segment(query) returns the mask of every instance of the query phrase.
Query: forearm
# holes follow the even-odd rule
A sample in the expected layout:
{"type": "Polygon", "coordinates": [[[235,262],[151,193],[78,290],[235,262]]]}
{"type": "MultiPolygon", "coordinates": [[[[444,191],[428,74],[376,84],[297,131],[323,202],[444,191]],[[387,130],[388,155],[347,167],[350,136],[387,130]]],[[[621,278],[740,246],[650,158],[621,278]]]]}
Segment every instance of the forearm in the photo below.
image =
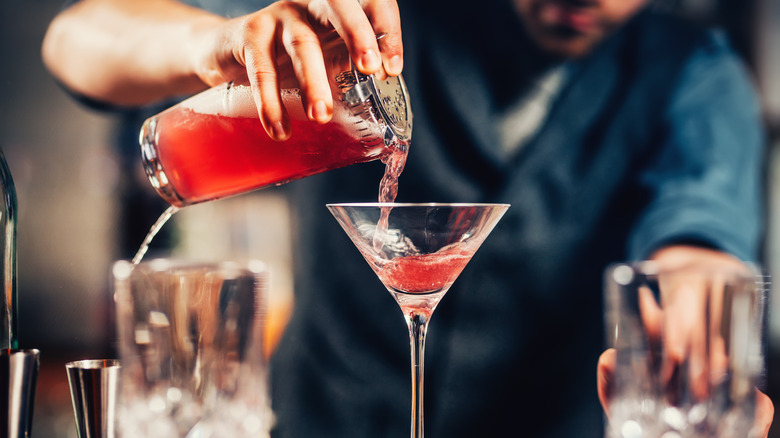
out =
{"type": "Polygon", "coordinates": [[[323,60],[320,37],[334,28],[343,39],[358,69],[364,74],[374,74],[384,67],[388,74],[400,75],[403,63],[399,12],[395,0],[318,0],[278,1],[244,16],[228,19],[170,0],[82,0],[57,16],[50,26],[42,48],[44,62],[55,77],[76,93],[92,99],[117,105],[138,105],[173,96],[190,93],[234,79],[248,80],[263,126],[273,139],[284,140],[290,136],[289,118],[282,104],[280,89],[282,79],[291,78],[299,86],[309,120],[325,124],[332,116],[332,95],[323,60]],[[384,34],[380,44],[376,34],[384,34]]]}
{"type": "Polygon", "coordinates": [[[179,94],[195,92],[206,87],[197,69],[203,62],[198,58],[211,53],[207,48],[219,39],[214,37],[225,19],[171,0],[84,0],[63,11],[51,24],[45,37],[42,52],[44,63],[56,78],[75,92],[94,99],[120,105],[138,105],[179,94]]]}

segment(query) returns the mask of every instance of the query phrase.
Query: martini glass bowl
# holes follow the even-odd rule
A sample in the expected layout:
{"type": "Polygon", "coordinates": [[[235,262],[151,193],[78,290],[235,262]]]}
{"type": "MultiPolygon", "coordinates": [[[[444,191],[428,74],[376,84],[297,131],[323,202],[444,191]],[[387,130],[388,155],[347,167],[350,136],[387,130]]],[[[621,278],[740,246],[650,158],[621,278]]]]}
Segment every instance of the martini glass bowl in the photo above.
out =
{"type": "Polygon", "coordinates": [[[423,438],[423,387],[425,339],[429,320],[438,304],[508,208],[509,204],[443,203],[414,204],[410,203],[350,203],[350,204],[327,204],[330,211],[401,308],[409,329],[412,369],[412,413],[411,438],[423,438]]]}

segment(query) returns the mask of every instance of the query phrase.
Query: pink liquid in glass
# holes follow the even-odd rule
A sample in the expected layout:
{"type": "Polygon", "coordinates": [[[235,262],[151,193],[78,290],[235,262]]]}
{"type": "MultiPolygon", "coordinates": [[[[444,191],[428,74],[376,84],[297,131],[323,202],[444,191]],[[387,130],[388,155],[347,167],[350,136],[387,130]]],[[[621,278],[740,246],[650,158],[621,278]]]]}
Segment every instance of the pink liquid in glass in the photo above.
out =
{"type": "Polygon", "coordinates": [[[386,286],[403,293],[414,294],[434,293],[450,287],[460,274],[473,255],[467,252],[449,251],[442,251],[435,253],[413,256],[401,257],[392,259],[379,270],[378,274],[381,280],[386,286]]]}
{"type": "Polygon", "coordinates": [[[160,132],[158,138],[159,160],[179,199],[168,199],[172,205],[182,206],[220,198],[260,188],[284,183],[320,172],[376,159],[391,152],[382,145],[366,146],[335,124],[320,125],[305,121],[292,121],[292,137],[284,142],[276,142],[267,135],[258,119],[240,118],[203,114],[186,109],[181,111],[164,115],[157,121],[160,132]]]}

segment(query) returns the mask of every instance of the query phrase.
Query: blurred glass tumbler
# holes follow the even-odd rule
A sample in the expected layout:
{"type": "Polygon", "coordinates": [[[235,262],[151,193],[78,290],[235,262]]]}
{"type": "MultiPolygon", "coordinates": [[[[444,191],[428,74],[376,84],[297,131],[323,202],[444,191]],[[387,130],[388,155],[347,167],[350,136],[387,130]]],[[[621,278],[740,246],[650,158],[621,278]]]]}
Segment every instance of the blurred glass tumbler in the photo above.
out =
{"type": "Polygon", "coordinates": [[[120,365],[118,360],[83,360],[67,363],[66,367],[78,434],[79,438],[114,438],[116,434],[116,406],[120,365]]]}
{"type": "Polygon", "coordinates": [[[31,435],[34,401],[39,365],[39,351],[34,349],[26,350],[14,350],[2,349],[0,353],[0,438],[27,438],[31,435]]]}
{"type": "Polygon", "coordinates": [[[120,436],[124,438],[187,437],[228,437],[235,438],[268,436],[271,418],[266,375],[267,371],[262,345],[267,296],[267,270],[262,262],[201,264],[163,259],[158,259],[134,265],[123,260],[113,265],[120,357],[122,368],[118,414],[120,436]]]}
{"type": "Polygon", "coordinates": [[[764,372],[764,318],[767,283],[763,276],[755,272],[724,269],[715,270],[692,266],[674,270],[660,270],[651,261],[634,265],[616,265],[607,270],[605,291],[607,343],[616,349],[616,369],[610,384],[610,397],[608,438],[744,438],[754,436],[756,391],[764,372]]]}

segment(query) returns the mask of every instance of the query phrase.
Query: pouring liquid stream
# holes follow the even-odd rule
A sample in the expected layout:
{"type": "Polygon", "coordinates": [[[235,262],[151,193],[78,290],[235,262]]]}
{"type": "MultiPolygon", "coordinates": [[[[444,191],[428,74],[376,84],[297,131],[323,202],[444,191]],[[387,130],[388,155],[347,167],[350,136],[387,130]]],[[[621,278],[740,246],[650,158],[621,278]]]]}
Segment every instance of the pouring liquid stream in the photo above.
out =
{"type": "MultiPolygon", "coordinates": [[[[386,166],[384,175],[380,182],[378,201],[381,203],[391,203],[395,201],[398,190],[398,179],[404,168],[407,159],[409,143],[400,143],[392,153],[381,160],[386,166]]],[[[381,208],[380,218],[374,235],[373,244],[374,248],[377,252],[381,251],[388,226],[389,215],[391,208],[381,208]]]]}
{"type": "Polygon", "coordinates": [[[169,206],[162,214],[152,226],[149,232],[146,236],[139,249],[136,253],[132,260],[133,264],[139,264],[147,252],[152,241],[162,228],[167,221],[177,212],[181,209],[175,206],[169,206]]]}

